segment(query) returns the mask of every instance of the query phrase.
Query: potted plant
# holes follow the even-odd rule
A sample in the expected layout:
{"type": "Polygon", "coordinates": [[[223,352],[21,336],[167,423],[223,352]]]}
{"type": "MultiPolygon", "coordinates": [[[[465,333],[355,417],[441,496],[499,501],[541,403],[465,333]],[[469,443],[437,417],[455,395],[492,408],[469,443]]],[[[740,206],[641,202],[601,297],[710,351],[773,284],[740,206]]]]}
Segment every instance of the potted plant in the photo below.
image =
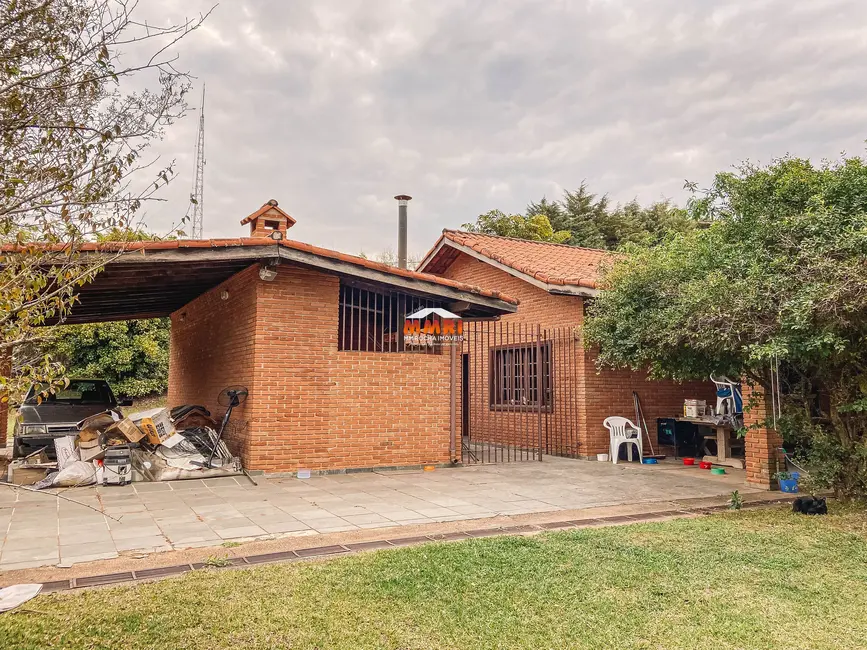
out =
{"type": "Polygon", "coordinates": [[[775,474],[774,477],[779,483],[781,491],[785,493],[798,493],[798,477],[787,471],[780,471],[775,474]]]}

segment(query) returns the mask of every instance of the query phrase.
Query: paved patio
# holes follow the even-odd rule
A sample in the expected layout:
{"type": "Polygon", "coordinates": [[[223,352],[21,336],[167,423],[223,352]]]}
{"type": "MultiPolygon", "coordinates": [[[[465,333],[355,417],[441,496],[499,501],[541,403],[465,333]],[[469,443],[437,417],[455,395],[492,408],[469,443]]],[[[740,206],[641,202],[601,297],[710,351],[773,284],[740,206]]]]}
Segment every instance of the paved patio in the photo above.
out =
{"type": "Polygon", "coordinates": [[[207,546],[242,540],[314,535],[361,529],[381,528],[636,503],[649,503],[726,495],[736,488],[744,492],[761,490],[744,486],[744,473],[729,469],[729,475],[719,477],[702,470],[671,463],[649,466],[603,463],[546,457],[544,461],[424,471],[397,471],[320,476],[304,480],[287,478],[257,479],[258,487],[243,477],[139,484],[123,487],[78,488],[61,491],[63,495],[102,510],[105,514],[50,496],[0,486],[0,570],[71,564],[128,555],[207,546]]]}

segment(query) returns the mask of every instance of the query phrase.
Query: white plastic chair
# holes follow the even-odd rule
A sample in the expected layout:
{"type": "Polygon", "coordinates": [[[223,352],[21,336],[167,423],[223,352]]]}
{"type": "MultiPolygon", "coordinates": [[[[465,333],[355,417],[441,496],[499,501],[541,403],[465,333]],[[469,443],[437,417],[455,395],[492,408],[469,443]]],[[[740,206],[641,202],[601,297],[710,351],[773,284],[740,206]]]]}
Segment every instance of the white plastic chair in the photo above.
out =
{"type": "Polygon", "coordinates": [[[627,452],[629,461],[633,459],[633,452],[632,445],[636,445],[639,456],[639,462],[643,462],[643,449],[641,432],[640,428],[628,419],[623,417],[613,416],[605,419],[603,424],[610,434],[610,451],[612,462],[617,465],[620,447],[624,444],[628,444],[627,452]]]}
{"type": "Polygon", "coordinates": [[[725,376],[717,377],[710,375],[710,379],[715,385],[717,393],[717,398],[715,414],[732,416],[743,412],[742,399],[740,391],[740,385],[731,380],[725,376]]]}

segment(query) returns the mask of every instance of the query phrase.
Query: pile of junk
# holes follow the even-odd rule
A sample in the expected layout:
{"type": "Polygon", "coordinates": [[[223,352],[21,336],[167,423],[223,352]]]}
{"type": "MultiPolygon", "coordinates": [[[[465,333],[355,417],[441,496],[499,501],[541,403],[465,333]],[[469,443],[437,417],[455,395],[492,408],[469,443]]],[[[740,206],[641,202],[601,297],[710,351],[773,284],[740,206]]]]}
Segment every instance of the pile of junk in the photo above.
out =
{"type": "Polygon", "coordinates": [[[240,459],[232,455],[222,438],[234,409],[247,398],[247,389],[242,387],[230,387],[222,392],[218,401],[226,410],[220,422],[215,421],[208,409],[200,405],[180,405],[170,408],[157,408],[124,416],[113,410],[91,416],[77,423],[78,434],[56,438],[54,442],[56,462],[50,462],[45,448],[9,465],[9,478],[11,483],[30,484],[35,489],[96,485],[124,485],[140,481],[167,481],[244,474],[240,459]]]}

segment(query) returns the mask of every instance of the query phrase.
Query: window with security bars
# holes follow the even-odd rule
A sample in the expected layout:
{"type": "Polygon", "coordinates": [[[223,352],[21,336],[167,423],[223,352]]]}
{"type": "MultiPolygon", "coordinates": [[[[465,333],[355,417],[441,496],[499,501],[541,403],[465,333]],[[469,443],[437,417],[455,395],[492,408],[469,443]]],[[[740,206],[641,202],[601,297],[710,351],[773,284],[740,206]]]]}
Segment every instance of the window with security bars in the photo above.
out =
{"type": "Polygon", "coordinates": [[[551,342],[547,341],[538,345],[534,343],[498,348],[490,350],[490,409],[499,410],[542,409],[547,410],[551,408],[553,400],[551,362],[551,342]]]}
{"type": "Polygon", "coordinates": [[[444,307],[443,302],[398,292],[379,291],[363,286],[341,282],[340,288],[339,313],[338,349],[342,351],[428,353],[435,354],[440,353],[440,347],[426,344],[406,345],[404,341],[404,325],[407,315],[428,307],[444,307]]]}

